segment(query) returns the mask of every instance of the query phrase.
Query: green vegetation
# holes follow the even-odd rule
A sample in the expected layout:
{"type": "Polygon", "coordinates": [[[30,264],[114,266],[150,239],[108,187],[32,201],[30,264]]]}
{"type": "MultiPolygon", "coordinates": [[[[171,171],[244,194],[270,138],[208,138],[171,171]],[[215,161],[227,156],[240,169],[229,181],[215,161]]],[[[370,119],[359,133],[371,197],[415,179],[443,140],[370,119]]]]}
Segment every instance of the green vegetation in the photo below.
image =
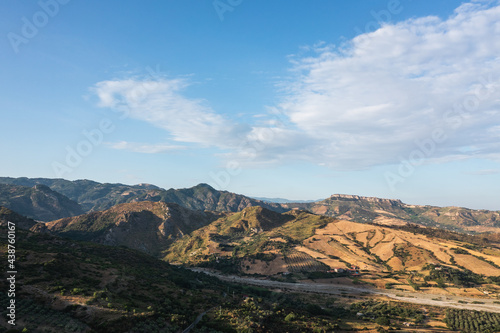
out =
{"type": "Polygon", "coordinates": [[[466,333],[491,333],[500,331],[500,314],[496,313],[492,313],[466,310],[448,309],[446,312],[445,322],[450,329],[466,333]]]}
{"type": "Polygon", "coordinates": [[[314,235],[316,229],[325,227],[329,223],[332,221],[331,218],[319,215],[315,215],[308,212],[302,211],[297,212],[293,211],[282,215],[287,215],[289,214],[294,217],[292,220],[284,224],[281,228],[277,229],[276,234],[283,236],[287,236],[297,242],[300,242],[314,235]]]}
{"type": "Polygon", "coordinates": [[[459,254],[470,255],[470,251],[469,253],[468,251],[461,248],[451,248],[451,249],[455,254],[459,254]]]}
{"type": "Polygon", "coordinates": [[[469,270],[463,269],[461,270],[449,267],[441,267],[441,269],[437,270],[435,265],[430,264],[423,268],[426,270],[429,269],[430,271],[429,275],[425,276],[424,279],[426,281],[434,281],[438,283],[438,287],[444,287],[446,282],[450,283],[456,286],[463,287],[474,287],[472,286],[483,284],[487,282],[486,278],[482,275],[477,274],[469,270]]]}
{"type": "MultiPolygon", "coordinates": [[[[89,327],[98,332],[122,332],[132,330],[142,322],[155,323],[155,328],[149,332],[158,332],[163,329],[167,332],[174,332],[186,326],[200,313],[216,305],[221,301],[225,286],[218,279],[170,265],[145,254],[122,247],[111,247],[56,238],[45,234],[34,234],[18,229],[17,234],[18,261],[17,268],[22,274],[16,282],[19,289],[22,285],[29,286],[33,294],[20,295],[18,299],[21,305],[18,320],[29,329],[35,324],[47,328],[46,332],[84,332],[83,327],[89,327]],[[58,304],[63,297],[78,297],[85,306],[69,305],[62,311],[52,310],[50,304],[58,304]],[[87,307],[92,307],[95,316],[86,315],[87,307]],[[27,304],[25,313],[23,304],[27,304]]],[[[6,261],[6,245],[2,245],[0,259],[6,261]]],[[[0,285],[5,290],[5,280],[0,285]]]]}
{"type": "Polygon", "coordinates": [[[292,248],[304,240],[314,235],[316,229],[326,226],[333,219],[297,210],[281,214],[259,207],[249,207],[238,213],[230,213],[220,218],[214,222],[191,233],[174,242],[165,253],[165,260],[198,265],[217,269],[227,273],[236,272],[240,267],[239,263],[244,259],[254,262],[258,260],[268,262],[276,259],[278,250],[287,263],[293,266],[297,266],[296,272],[305,271],[326,271],[328,267],[306,254],[299,254],[292,248]],[[212,254],[207,255],[205,250],[210,246],[225,252],[214,255],[212,254]],[[280,237],[280,241],[272,240],[280,237]]]}
{"type": "Polygon", "coordinates": [[[350,308],[351,312],[356,313],[362,313],[365,320],[371,320],[377,318],[383,318],[381,319],[377,319],[377,324],[385,326],[389,325],[391,320],[404,321],[412,321],[416,324],[422,323],[426,317],[421,310],[405,304],[401,303],[383,302],[373,301],[365,301],[353,303],[350,308]]]}

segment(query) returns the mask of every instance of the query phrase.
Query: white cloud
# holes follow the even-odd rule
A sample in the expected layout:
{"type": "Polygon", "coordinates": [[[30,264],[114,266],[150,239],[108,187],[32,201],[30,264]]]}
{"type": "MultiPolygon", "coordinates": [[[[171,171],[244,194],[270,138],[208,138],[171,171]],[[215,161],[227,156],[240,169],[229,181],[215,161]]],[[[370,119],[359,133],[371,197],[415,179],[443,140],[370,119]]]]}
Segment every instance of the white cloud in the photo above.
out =
{"type": "MultiPolygon", "coordinates": [[[[435,158],[457,153],[460,147],[472,143],[490,147],[496,144],[500,114],[500,7],[487,7],[480,3],[470,3],[460,6],[451,17],[445,20],[434,17],[418,18],[395,24],[387,24],[375,31],[357,37],[339,49],[324,48],[314,56],[295,59],[293,70],[300,73],[288,83],[288,96],[280,106],[282,110],[302,133],[316,139],[313,152],[320,154],[303,157],[326,163],[335,168],[361,168],[380,164],[393,163],[415,148],[415,141],[429,138],[432,131],[438,128],[446,132],[448,139],[438,147],[435,158]],[[460,114],[457,110],[450,112],[457,103],[466,105],[466,110],[460,114]]],[[[462,154],[478,157],[468,152],[462,154]]]]}
{"type": "Polygon", "coordinates": [[[168,131],[174,141],[199,144],[208,146],[229,147],[236,145],[237,132],[240,126],[226,119],[212,110],[204,100],[186,98],[181,93],[188,85],[186,81],[181,79],[163,79],[147,80],[130,79],[126,80],[115,80],[99,82],[95,85],[94,90],[100,100],[98,106],[119,110],[131,118],[141,120],[168,131]]]}
{"type": "Polygon", "coordinates": [[[107,143],[108,146],[114,149],[120,150],[124,150],[141,153],[152,154],[168,152],[178,150],[182,150],[186,147],[176,145],[160,144],[147,144],[137,143],[131,142],[121,141],[114,143],[107,143]]]}
{"type": "Polygon", "coordinates": [[[484,176],[491,175],[495,175],[500,173],[500,170],[494,169],[483,169],[485,170],[481,170],[470,172],[467,174],[474,175],[484,176]]]}
{"type": "MultiPolygon", "coordinates": [[[[313,56],[293,58],[291,72],[296,74],[283,84],[286,94],[280,103],[265,117],[254,117],[256,124],[243,124],[232,121],[214,111],[205,100],[188,98],[182,93],[189,83],[184,79],[126,80],[101,81],[94,87],[100,106],[125,111],[132,118],[147,122],[167,131],[177,143],[193,143],[206,147],[216,147],[225,151],[224,157],[250,163],[261,164],[299,160],[306,160],[337,169],[360,169],[383,164],[397,163],[417,148],[416,141],[429,140],[434,130],[441,129],[448,139],[436,145],[436,151],[427,156],[428,162],[477,157],[498,159],[500,148],[498,141],[500,124],[500,6],[491,6],[486,2],[479,1],[463,4],[446,20],[431,16],[413,19],[394,24],[386,24],[376,31],[358,36],[339,48],[322,43],[310,48],[316,52],[313,56]]],[[[118,143],[113,148],[149,152],[169,151],[176,144],[157,145],[118,143]]]]}

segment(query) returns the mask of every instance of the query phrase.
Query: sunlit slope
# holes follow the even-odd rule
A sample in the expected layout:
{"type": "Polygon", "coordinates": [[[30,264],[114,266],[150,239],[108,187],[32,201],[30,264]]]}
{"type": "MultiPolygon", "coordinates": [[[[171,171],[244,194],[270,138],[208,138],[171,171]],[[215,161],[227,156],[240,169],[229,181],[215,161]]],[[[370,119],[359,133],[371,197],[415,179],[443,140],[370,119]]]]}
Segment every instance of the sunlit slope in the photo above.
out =
{"type": "Polygon", "coordinates": [[[500,275],[500,253],[497,248],[497,243],[473,243],[480,237],[466,236],[470,238],[469,242],[452,239],[454,234],[442,230],[439,238],[419,232],[404,231],[398,228],[359,223],[343,220],[338,220],[297,210],[282,214],[269,211],[259,207],[251,207],[241,212],[224,217],[177,240],[165,253],[165,259],[169,261],[196,264],[213,261],[222,261],[230,258],[239,264],[242,272],[259,272],[263,274],[271,274],[301,270],[326,270],[336,268],[352,268],[357,267],[361,270],[375,272],[400,271],[421,271],[426,264],[443,265],[490,276],[500,275]]]}

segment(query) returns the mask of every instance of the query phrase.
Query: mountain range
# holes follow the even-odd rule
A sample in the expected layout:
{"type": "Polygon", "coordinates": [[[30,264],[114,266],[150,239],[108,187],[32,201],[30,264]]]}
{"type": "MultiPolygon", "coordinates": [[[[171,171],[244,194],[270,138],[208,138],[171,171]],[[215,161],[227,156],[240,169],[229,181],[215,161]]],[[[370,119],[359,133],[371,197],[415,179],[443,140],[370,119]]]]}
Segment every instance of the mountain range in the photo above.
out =
{"type": "Polygon", "coordinates": [[[200,184],[190,188],[166,190],[151,184],[132,185],[101,183],[88,180],[69,181],[62,179],[32,178],[18,178],[0,177],[0,205],[13,210],[18,213],[40,221],[49,221],[108,209],[118,204],[146,201],[173,203],[192,210],[227,212],[238,212],[248,207],[259,206],[280,213],[296,208],[331,217],[365,223],[375,223],[385,225],[401,225],[412,223],[465,232],[496,232],[500,230],[500,211],[476,210],[460,207],[443,207],[415,205],[406,204],[396,199],[386,199],[353,195],[335,194],[326,199],[312,202],[283,203],[269,202],[225,191],[219,191],[206,184],[200,184]]]}
{"type": "MultiPolygon", "coordinates": [[[[142,201],[147,201],[176,203],[187,208],[197,210],[226,211],[238,211],[246,207],[259,205],[277,211],[285,211],[286,209],[275,203],[269,203],[225,191],[218,191],[206,184],[200,184],[191,188],[166,190],[150,184],[127,185],[121,184],[100,183],[88,180],[82,180],[70,181],[62,179],[32,178],[18,178],[0,177],[0,184],[8,184],[12,186],[23,186],[19,188],[26,192],[26,187],[33,187],[44,185],[66,197],[81,207],[82,212],[90,212],[108,209],[117,204],[142,201]]],[[[29,211],[24,207],[20,207],[18,213],[30,216],[29,211]]],[[[61,201],[62,206],[72,203],[66,200],[61,201]]],[[[58,218],[73,216],[75,214],[68,214],[64,216],[59,215],[58,218]]],[[[0,199],[4,196],[0,192],[0,199]]],[[[39,219],[45,221],[51,219],[39,219]]]]}

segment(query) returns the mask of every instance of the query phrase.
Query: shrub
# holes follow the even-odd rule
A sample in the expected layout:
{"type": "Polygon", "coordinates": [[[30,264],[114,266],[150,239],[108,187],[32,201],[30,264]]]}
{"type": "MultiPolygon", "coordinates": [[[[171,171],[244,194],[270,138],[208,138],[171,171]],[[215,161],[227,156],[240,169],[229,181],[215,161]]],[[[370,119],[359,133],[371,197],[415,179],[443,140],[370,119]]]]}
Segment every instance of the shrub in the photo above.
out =
{"type": "Polygon", "coordinates": [[[376,318],[375,323],[382,326],[388,326],[390,325],[390,321],[388,317],[383,316],[381,317],[376,318]]]}

